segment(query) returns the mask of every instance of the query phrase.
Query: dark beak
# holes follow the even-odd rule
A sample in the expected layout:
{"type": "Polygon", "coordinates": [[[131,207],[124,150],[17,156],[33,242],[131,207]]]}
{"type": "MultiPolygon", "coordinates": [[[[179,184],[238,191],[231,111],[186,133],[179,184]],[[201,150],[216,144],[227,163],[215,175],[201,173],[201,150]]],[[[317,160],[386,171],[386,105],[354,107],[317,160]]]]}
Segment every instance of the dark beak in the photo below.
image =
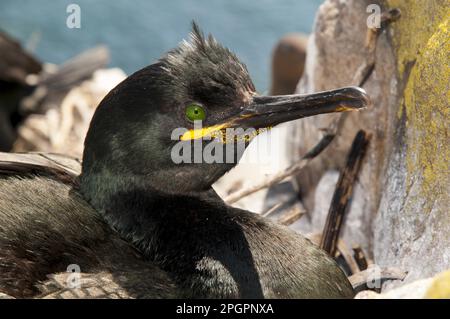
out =
{"type": "Polygon", "coordinates": [[[189,130],[181,136],[180,140],[189,140],[201,138],[208,136],[213,136],[218,133],[223,137],[223,130],[227,128],[259,129],[271,127],[281,123],[320,114],[349,111],[356,110],[367,107],[370,103],[370,99],[363,89],[356,87],[346,87],[344,88],[311,94],[301,95],[302,94],[275,96],[255,96],[249,105],[242,107],[241,111],[224,122],[207,127],[189,130]]]}
{"type": "Polygon", "coordinates": [[[356,87],[346,87],[338,89],[311,94],[301,95],[303,94],[275,96],[255,96],[251,104],[243,108],[238,117],[233,120],[233,127],[254,128],[260,128],[273,126],[282,123],[306,117],[320,114],[358,110],[367,107],[370,103],[369,97],[363,89],[356,87]]]}

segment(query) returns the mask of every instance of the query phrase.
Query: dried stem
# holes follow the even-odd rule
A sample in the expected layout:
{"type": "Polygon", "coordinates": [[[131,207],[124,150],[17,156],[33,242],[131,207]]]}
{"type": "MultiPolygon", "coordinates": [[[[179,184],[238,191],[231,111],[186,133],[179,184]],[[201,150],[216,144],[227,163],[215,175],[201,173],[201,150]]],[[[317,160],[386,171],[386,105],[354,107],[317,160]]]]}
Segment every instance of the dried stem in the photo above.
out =
{"type": "Polygon", "coordinates": [[[324,229],[320,247],[334,257],[337,250],[337,242],[345,214],[349,206],[353,193],[353,189],[365,154],[369,143],[370,137],[367,133],[361,130],[356,134],[348,156],[346,165],[343,170],[336,185],[335,191],[332,200],[324,229]]]}

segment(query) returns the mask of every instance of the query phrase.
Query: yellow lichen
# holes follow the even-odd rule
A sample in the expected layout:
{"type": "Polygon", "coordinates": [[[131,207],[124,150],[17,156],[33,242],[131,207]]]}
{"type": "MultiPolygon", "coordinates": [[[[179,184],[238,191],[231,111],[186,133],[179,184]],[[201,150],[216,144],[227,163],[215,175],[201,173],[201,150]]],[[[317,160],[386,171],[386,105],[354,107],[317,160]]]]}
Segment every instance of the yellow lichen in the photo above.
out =
{"type": "Polygon", "coordinates": [[[399,74],[403,74],[406,64],[410,61],[414,61],[421,53],[428,40],[435,31],[437,26],[443,21],[449,17],[450,13],[450,0],[412,0],[408,1],[402,0],[387,0],[387,3],[390,8],[397,8],[401,10],[401,18],[392,25],[394,32],[393,40],[397,51],[397,58],[399,74]]]}
{"type": "Polygon", "coordinates": [[[425,298],[436,299],[450,299],[450,270],[448,270],[438,275],[434,278],[432,283],[428,289],[426,293],[425,298]]]}
{"type": "Polygon", "coordinates": [[[438,197],[448,201],[449,197],[450,177],[450,50],[450,0],[406,1],[388,0],[389,7],[399,7],[403,13],[401,19],[393,24],[393,43],[395,47],[397,56],[397,70],[400,79],[407,81],[401,103],[404,105],[407,117],[407,167],[409,178],[421,176],[420,184],[423,196],[431,203],[438,197]],[[405,66],[409,63],[413,66],[408,77],[405,66]]]}

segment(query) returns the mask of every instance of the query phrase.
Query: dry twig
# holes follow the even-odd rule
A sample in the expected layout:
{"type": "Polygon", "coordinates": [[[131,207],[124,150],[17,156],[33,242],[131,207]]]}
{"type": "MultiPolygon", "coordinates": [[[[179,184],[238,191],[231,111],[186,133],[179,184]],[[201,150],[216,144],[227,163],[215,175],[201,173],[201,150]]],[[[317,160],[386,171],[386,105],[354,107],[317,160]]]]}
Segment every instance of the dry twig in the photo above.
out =
{"type": "Polygon", "coordinates": [[[336,246],[344,216],[348,208],[353,194],[353,190],[357,177],[359,171],[371,137],[361,129],[356,135],[353,142],[348,156],[346,165],[343,170],[336,185],[335,191],[332,200],[321,240],[321,248],[328,252],[331,256],[335,256],[337,247],[336,246]]]}
{"type": "Polygon", "coordinates": [[[354,259],[358,265],[359,270],[362,271],[367,269],[368,267],[368,262],[366,257],[363,251],[360,246],[355,246],[357,247],[353,247],[353,255],[354,259]]]}
{"type": "Polygon", "coordinates": [[[306,211],[303,210],[296,206],[293,206],[288,212],[284,214],[278,219],[278,223],[282,224],[283,225],[288,226],[292,224],[298,220],[304,215],[305,215],[306,211]]]}
{"type": "Polygon", "coordinates": [[[407,273],[399,268],[388,267],[384,268],[374,268],[370,267],[363,271],[357,273],[353,275],[348,278],[356,294],[357,293],[363,290],[369,289],[374,290],[374,289],[379,291],[384,281],[389,280],[402,280],[406,277],[407,273]],[[369,283],[373,285],[373,287],[369,287],[369,283]],[[377,283],[373,281],[379,282],[377,283]]]}

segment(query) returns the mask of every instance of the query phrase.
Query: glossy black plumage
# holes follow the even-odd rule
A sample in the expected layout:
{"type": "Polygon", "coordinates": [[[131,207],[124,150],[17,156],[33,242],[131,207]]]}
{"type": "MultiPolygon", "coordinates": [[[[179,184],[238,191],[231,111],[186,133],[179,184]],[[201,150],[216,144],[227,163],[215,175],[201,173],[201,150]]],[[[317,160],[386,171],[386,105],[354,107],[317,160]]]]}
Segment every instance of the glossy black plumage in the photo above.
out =
{"type": "Polygon", "coordinates": [[[78,264],[83,273],[108,273],[112,281],[119,280],[130,297],[164,298],[177,297],[175,286],[167,275],[152,263],[145,261],[137,250],[118,236],[88,204],[79,196],[77,176],[63,166],[56,166],[53,161],[47,161],[48,165],[44,166],[40,155],[0,154],[0,292],[16,297],[29,297],[42,295],[45,291],[40,290],[39,283],[46,281],[48,275],[66,272],[69,265],[78,264]]]}
{"type": "MultiPolygon", "coordinates": [[[[142,271],[142,282],[155,282],[158,289],[150,289],[148,294],[136,293],[137,297],[242,298],[341,298],[353,296],[353,290],[344,274],[330,257],[299,234],[252,213],[227,206],[215,193],[211,185],[236,163],[175,164],[171,159],[171,149],[176,141],[169,139],[173,129],[182,126],[191,128],[192,124],[184,117],[184,106],[195,101],[207,108],[208,117],[203,124],[208,126],[237,119],[242,109],[253,110],[256,92],[245,67],[229,50],[224,48],[211,37],[205,39],[195,25],[192,41],[171,52],[156,63],[133,74],[109,93],[98,107],[86,137],[81,176],[75,180],[63,173],[49,173],[48,169],[32,167],[26,164],[16,168],[10,163],[0,163],[0,291],[20,296],[29,296],[39,293],[34,287],[49,274],[64,271],[68,263],[80,264],[83,273],[117,273],[118,269],[130,269],[130,278],[139,281],[139,273],[135,265],[151,271],[155,276],[148,278],[148,271],[142,271]]],[[[282,103],[290,103],[286,113],[274,114],[285,120],[303,117],[293,106],[314,101],[316,109],[325,109],[317,100],[329,101],[334,111],[342,111],[342,103],[358,108],[368,103],[364,92],[351,88],[314,97],[307,101],[289,98],[282,103]]],[[[274,104],[275,98],[259,99],[274,104]]],[[[277,121],[275,116],[268,116],[266,120],[277,121]]],[[[312,115],[309,109],[304,114],[312,115]]]]}

